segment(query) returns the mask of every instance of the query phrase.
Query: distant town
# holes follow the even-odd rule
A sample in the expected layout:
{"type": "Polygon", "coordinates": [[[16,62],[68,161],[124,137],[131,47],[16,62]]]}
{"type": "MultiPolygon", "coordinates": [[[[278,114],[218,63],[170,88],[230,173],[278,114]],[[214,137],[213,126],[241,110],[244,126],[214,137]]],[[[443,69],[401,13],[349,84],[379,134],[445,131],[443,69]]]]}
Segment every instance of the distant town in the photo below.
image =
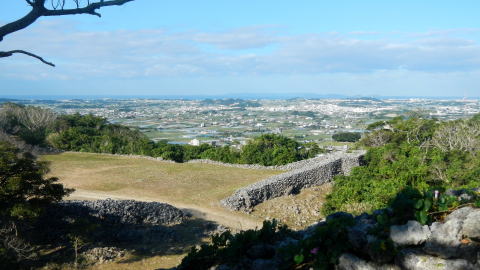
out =
{"type": "Polygon", "coordinates": [[[185,100],[149,99],[104,99],[27,100],[17,100],[13,102],[49,108],[60,114],[91,114],[107,118],[109,122],[138,128],[154,141],[167,140],[171,143],[198,145],[202,143],[240,147],[250,138],[266,133],[281,134],[303,142],[314,142],[326,144],[332,141],[332,134],[345,131],[362,132],[368,124],[381,120],[387,120],[402,115],[419,114],[426,117],[448,120],[470,117],[480,111],[480,100],[476,99],[443,100],[433,99],[387,99],[365,98],[333,99],[305,99],[301,98],[277,100],[261,99],[238,99],[232,98],[220,99],[185,100]]]}

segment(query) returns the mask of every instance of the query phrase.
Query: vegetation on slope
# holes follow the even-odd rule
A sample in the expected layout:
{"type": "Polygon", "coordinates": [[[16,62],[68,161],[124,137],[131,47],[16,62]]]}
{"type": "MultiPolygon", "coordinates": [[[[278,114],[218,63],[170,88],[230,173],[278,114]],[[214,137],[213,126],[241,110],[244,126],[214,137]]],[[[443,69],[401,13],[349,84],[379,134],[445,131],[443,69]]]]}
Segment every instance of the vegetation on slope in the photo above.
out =
{"type": "Polygon", "coordinates": [[[338,211],[344,211],[358,213],[384,207],[398,192],[406,187],[414,188],[423,191],[433,188],[444,190],[448,188],[470,188],[480,186],[480,119],[478,115],[470,119],[443,122],[432,119],[409,118],[411,119],[396,118],[387,122],[374,123],[369,127],[373,130],[363,138],[360,144],[368,148],[365,158],[367,165],[353,169],[350,176],[342,176],[336,177],[333,192],[329,195],[323,211],[326,215],[338,211]]]}
{"type": "Polygon", "coordinates": [[[250,141],[240,150],[226,146],[222,147],[217,147],[206,144],[198,146],[170,144],[166,141],[155,142],[151,141],[137,129],[109,123],[103,118],[90,115],[82,115],[78,114],[57,116],[49,110],[31,106],[24,106],[11,103],[5,103],[0,110],[0,131],[18,137],[30,144],[45,146],[51,146],[60,150],[101,153],[146,155],[180,162],[184,162],[193,159],[209,159],[229,163],[272,165],[281,165],[315,156],[323,151],[316,144],[312,143],[303,144],[284,136],[269,134],[263,135],[250,141]]]}

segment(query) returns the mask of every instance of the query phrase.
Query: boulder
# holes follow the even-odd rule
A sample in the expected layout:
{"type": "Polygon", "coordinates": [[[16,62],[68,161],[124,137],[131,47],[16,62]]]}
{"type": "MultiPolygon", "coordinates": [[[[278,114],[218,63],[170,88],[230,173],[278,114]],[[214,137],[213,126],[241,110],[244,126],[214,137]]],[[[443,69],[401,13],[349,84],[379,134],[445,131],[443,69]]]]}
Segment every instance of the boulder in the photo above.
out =
{"type": "Polygon", "coordinates": [[[426,225],[422,226],[419,222],[411,220],[404,225],[395,225],[390,227],[390,237],[395,244],[399,246],[418,245],[423,243],[430,237],[431,233],[429,227],[426,225]]]}
{"type": "Polygon", "coordinates": [[[463,221],[463,224],[461,232],[462,236],[465,237],[472,239],[476,241],[480,241],[480,209],[476,209],[471,211],[470,211],[463,221]]]}
{"type": "Polygon", "coordinates": [[[427,253],[438,256],[444,258],[448,258],[459,257],[459,254],[461,242],[461,232],[463,221],[459,219],[451,219],[443,223],[435,222],[430,226],[431,236],[426,242],[424,249],[427,253]]]}
{"type": "Polygon", "coordinates": [[[396,264],[400,266],[402,269],[409,270],[472,270],[479,269],[477,266],[463,259],[446,259],[433,256],[427,254],[419,250],[411,249],[405,249],[400,251],[396,258],[396,264]]]}
{"type": "Polygon", "coordinates": [[[356,224],[348,229],[348,237],[349,241],[353,248],[361,252],[365,250],[364,248],[368,243],[368,237],[369,231],[373,229],[376,225],[376,222],[368,215],[363,215],[355,218],[356,224]]]}

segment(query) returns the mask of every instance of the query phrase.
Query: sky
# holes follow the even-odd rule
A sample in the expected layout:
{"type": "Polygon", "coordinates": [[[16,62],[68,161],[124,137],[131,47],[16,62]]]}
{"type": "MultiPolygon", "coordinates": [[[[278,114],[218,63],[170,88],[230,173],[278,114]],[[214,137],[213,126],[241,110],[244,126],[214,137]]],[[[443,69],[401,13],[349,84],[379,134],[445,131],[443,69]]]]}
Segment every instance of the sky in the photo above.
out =
{"type": "MultiPolygon", "coordinates": [[[[103,96],[234,95],[257,94],[267,95],[290,94],[301,96],[307,94],[325,95],[334,94],[350,96],[385,96],[480,97],[480,0],[404,0],[400,1],[374,0],[311,0],[286,1],[254,0],[231,1],[225,0],[136,0],[119,7],[107,7],[100,10],[102,17],[82,15],[41,18],[27,28],[7,36],[0,44],[0,51],[23,49],[35,53],[56,64],[55,69],[22,54],[0,59],[0,97],[17,96],[51,96],[86,95],[103,96]]],[[[24,0],[3,0],[0,4],[0,25],[19,19],[30,10],[24,0]]]]}

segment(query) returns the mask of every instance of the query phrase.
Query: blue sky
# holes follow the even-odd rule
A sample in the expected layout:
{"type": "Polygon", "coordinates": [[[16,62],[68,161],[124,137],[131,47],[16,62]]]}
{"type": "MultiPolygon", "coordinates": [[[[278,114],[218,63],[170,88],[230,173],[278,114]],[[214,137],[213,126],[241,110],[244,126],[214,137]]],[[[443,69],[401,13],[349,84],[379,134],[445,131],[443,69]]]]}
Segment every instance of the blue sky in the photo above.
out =
{"type": "MultiPolygon", "coordinates": [[[[0,50],[25,49],[34,52],[55,63],[57,67],[51,68],[25,56],[17,56],[0,59],[0,96],[25,95],[202,95],[260,93],[321,94],[407,96],[480,96],[480,21],[478,15],[480,4],[479,0],[451,1],[444,0],[402,1],[343,0],[331,1],[263,1],[137,0],[120,7],[108,7],[101,10],[102,18],[88,15],[43,18],[28,28],[6,37],[0,44],[0,50]]],[[[21,0],[4,0],[0,5],[0,24],[19,18],[28,11],[28,6],[21,0]]]]}

